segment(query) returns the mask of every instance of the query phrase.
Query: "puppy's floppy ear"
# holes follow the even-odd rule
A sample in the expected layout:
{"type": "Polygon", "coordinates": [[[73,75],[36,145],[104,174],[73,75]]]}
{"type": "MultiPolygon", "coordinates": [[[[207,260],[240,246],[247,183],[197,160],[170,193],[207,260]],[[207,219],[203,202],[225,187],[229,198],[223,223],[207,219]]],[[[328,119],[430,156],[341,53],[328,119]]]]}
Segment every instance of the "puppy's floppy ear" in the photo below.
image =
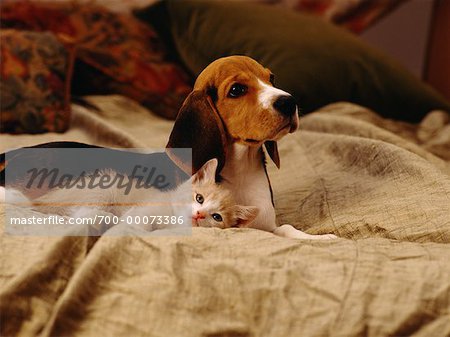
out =
{"type": "Polygon", "coordinates": [[[184,171],[189,174],[194,174],[209,160],[216,157],[218,161],[217,173],[219,173],[224,166],[226,154],[226,133],[223,123],[210,98],[204,91],[194,90],[186,99],[179,112],[166,147],[166,151],[169,157],[184,171]],[[180,154],[177,148],[192,148],[192,164],[189,158],[180,154]]]}
{"type": "Polygon", "coordinates": [[[278,151],[278,149],[276,141],[267,141],[264,143],[266,148],[267,152],[272,160],[274,162],[278,169],[280,168],[280,159],[278,151]]]}

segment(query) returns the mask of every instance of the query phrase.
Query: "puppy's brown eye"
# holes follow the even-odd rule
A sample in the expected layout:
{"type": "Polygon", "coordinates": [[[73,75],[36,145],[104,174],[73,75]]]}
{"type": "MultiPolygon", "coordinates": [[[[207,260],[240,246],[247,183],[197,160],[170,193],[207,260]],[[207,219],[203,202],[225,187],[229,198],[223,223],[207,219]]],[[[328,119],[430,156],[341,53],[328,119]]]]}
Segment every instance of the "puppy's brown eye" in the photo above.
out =
{"type": "Polygon", "coordinates": [[[275,77],[274,79],[274,74],[270,74],[270,76],[269,80],[272,85],[274,85],[274,81],[275,77]]]}
{"type": "Polygon", "coordinates": [[[196,194],[195,198],[196,200],[199,204],[203,204],[204,200],[204,197],[200,194],[196,194]]]}
{"type": "Polygon", "coordinates": [[[228,93],[228,97],[233,98],[237,98],[242,96],[246,94],[247,90],[247,86],[246,86],[242,84],[236,83],[232,85],[228,93]]]}

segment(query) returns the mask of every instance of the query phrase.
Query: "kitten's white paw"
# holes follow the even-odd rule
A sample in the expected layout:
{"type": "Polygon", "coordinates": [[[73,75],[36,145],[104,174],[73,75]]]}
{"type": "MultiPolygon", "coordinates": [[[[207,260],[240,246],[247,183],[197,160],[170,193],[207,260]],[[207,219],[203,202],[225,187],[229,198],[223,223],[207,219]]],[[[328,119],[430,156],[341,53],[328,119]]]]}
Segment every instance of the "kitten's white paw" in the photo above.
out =
{"type": "Polygon", "coordinates": [[[301,239],[322,240],[326,240],[337,239],[338,237],[332,234],[318,235],[313,235],[305,233],[295,228],[291,225],[287,224],[285,224],[276,228],[273,232],[275,234],[282,237],[295,238],[301,239]]]}
{"type": "Polygon", "coordinates": [[[338,239],[339,237],[333,234],[326,234],[322,235],[315,235],[322,238],[321,239],[327,240],[338,239]]]}
{"type": "Polygon", "coordinates": [[[89,207],[80,207],[75,209],[71,211],[70,217],[75,219],[75,223],[80,224],[80,226],[87,228],[90,236],[100,236],[116,224],[114,221],[114,214],[101,210],[97,208],[89,207]]]}
{"type": "Polygon", "coordinates": [[[23,193],[18,190],[12,189],[5,189],[3,186],[0,191],[0,198],[1,202],[2,202],[23,207],[27,207],[32,205],[30,201],[23,193]]]}
{"type": "Polygon", "coordinates": [[[100,211],[99,209],[91,207],[76,207],[78,208],[73,208],[70,214],[71,217],[74,218],[95,218],[96,216],[100,211]]]}

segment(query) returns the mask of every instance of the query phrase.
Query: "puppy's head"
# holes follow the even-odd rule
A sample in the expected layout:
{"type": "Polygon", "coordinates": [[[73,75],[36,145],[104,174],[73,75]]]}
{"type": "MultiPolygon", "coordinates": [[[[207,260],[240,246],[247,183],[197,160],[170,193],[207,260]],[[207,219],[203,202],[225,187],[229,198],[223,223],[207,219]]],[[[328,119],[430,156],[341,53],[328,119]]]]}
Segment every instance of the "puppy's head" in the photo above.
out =
{"type": "Polygon", "coordinates": [[[189,161],[177,155],[172,148],[192,148],[192,172],[194,173],[211,158],[218,158],[218,173],[222,168],[225,162],[227,146],[228,142],[237,142],[250,146],[260,146],[264,144],[270,156],[279,168],[280,165],[276,141],[288,133],[296,131],[299,125],[296,102],[290,94],[273,86],[274,78],[273,74],[253,59],[243,56],[232,56],[219,59],[208,65],[198,77],[195,83],[193,92],[188,96],[179,112],[167,146],[167,153],[179,166],[188,171],[189,161]]]}
{"type": "Polygon", "coordinates": [[[216,60],[204,69],[195,82],[194,90],[206,92],[213,102],[218,113],[225,125],[227,131],[232,140],[249,146],[259,146],[268,141],[276,141],[288,133],[296,131],[299,125],[296,101],[291,95],[284,91],[274,87],[274,76],[269,69],[265,68],[253,59],[243,56],[232,56],[216,60]]]}

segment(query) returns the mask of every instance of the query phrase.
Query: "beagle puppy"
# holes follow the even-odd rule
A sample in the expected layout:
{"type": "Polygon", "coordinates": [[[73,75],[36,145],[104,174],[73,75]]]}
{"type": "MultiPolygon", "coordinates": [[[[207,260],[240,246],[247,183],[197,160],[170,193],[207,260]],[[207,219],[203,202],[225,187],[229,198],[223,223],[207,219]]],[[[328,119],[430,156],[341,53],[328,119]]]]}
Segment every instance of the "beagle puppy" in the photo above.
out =
{"type": "Polygon", "coordinates": [[[271,188],[265,165],[263,146],[277,167],[281,166],[276,142],[289,133],[295,132],[299,125],[298,109],[295,100],[289,93],[274,87],[274,76],[269,69],[265,68],[253,59],[243,56],[232,56],[218,59],[205,68],[196,81],[192,93],[188,96],[179,112],[166,149],[168,156],[184,171],[194,173],[209,159],[217,158],[219,162],[218,171],[223,182],[232,191],[238,204],[257,206],[260,210],[259,215],[248,227],[264,230],[285,237],[308,239],[326,239],[337,238],[333,235],[309,235],[289,225],[277,226],[271,188]],[[177,153],[176,148],[192,148],[192,162],[187,158],[183,158],[177,153]]]}

